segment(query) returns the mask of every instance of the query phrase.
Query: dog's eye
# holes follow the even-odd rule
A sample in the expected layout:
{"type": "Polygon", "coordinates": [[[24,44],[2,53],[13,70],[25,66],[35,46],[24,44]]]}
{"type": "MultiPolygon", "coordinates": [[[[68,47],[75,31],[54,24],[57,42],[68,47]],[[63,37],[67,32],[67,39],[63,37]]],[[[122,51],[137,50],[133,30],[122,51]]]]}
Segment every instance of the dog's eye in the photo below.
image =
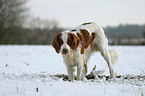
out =
{"type": "Polygon", "coordinates": [[[79,40],[77,40],[77,43],[79,43],[79,40]]]}
{"type": "Polygon", "coordinates": [[[73,42],[74,38],[71,34],[70,36],[70,37],[73,42]]]}
{"type": "Polygon", "coordinates": [[[71,45],[73,40],[74,40],[73,36],[71,35],[70,35],[67,41],[68,45],[71,45]]]}

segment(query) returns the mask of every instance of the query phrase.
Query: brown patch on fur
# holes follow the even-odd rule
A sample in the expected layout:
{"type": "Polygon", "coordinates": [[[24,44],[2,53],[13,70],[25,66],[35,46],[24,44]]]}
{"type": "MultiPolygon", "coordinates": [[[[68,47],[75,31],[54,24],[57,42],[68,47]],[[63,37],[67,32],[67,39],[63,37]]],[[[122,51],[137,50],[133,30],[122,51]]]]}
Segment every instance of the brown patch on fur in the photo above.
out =
{"type": "Polygon", "coordinates": [[[84,48],[87,48],[89,46],[90,40],[90,35],[88,31],[84,29],[79,30],[81,31],[81,35],[82,35],[84,39],[83,44],[84,42],[84,48]]]}
{"type": "Polygon", "coordinates": [[[74,29],[72,30],[70,31],[78,31],[74,29]]]}
{"type": "Polygon", "coordinates": [[[53,40],[52,45],[58,54],[59,52],[60,54],[60,50],[62,43],[63,45],[63,41],[61,37],[62,34],[60,32],[58,35],[57,33],[53,40]]]}
{"type": "Polygon", "coordinates": [[[68,33],[69,37],[68,36],[67,44],[74,50],[76,50],[80,43],[80,40],[77,36],[72,33],[68,33]]]}
{"type": "Polygon", "coordinates": [[[91,33],[90,43],[92,47],[92,44],[95,38],[95,33],[91,33]]]}
{"type": "Polygon", "coordinates": [[[86,23],[81,24],[83,25],[87,25],[92,23],[93,22],[90,22],[86,23]]]}
{"type": "Polygon", "coordinates": [[[80,38],[82,47],[81,50],[81,54],[84,54],[85,49],[90,45],[92,46],[93,41],[95,38],[95,33],[92,33],[90,37],[90,35],[88,31],[84,29],[79,30],[82,32],[78,33],[77,32],[77,36],[80,38]]]}

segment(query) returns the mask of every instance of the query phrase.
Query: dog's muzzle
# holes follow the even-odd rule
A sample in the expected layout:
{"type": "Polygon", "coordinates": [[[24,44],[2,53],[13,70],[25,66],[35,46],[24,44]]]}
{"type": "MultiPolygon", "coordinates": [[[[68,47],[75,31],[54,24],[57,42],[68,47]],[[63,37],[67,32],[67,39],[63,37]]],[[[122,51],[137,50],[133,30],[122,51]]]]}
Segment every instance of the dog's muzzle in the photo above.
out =
{"type": "Polygon", "coordinates": [[[67,48],[63,48],[62,53],[62,54],[66,55],[69,51],[67,48]]]}

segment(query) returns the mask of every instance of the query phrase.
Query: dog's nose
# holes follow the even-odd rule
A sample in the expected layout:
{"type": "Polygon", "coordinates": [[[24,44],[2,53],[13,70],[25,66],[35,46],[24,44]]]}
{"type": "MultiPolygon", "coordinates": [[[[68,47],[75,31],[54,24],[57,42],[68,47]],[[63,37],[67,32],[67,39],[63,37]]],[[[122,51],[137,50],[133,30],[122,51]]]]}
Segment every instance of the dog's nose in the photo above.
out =
{"type": "Polygon", "coordinates": [[[64,55],[68,53],[70,51],[66,48],[63,48],[62,53],[63,55],[64,53],[64,55]]]}

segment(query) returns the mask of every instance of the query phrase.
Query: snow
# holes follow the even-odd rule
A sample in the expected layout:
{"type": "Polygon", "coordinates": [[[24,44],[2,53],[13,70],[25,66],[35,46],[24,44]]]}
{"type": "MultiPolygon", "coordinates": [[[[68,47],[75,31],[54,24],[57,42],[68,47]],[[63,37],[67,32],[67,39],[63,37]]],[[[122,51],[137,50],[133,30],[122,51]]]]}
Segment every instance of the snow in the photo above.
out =
{"type": "MultiPolygon", "coordinates": [[[[137,79],[134,80],[124,79],[123,78],[123,76],[145,76],[145,46],[110,46],[110,49],[113,49],[118,52],[119,56],[118,61],[113,65],[115,71],[117,75],[121,75],[122,77],[118,79],[114,80],[106,81],[102,79],[100,80],[93,80],[77,81],[71,82],[67,81],[63,81],[62,78],[53,77],[52,75],[59,74],[67,74],[66,68],[63,62],[61,55],[56,53],[54,49],[50,46],[46,46],[18,45],[0,45],[0,96],[141,96],[141,94],[145,94],[145,78],[137,79]]],[[[91,58],[88,64],[89,73],[93,68],[95,64],[97,67],[96,71],[97,70],[106,70],[104,74],[105,75],[109,75],[109,73],[107,65],[100,53],[95,53],[91,58]]]]}

